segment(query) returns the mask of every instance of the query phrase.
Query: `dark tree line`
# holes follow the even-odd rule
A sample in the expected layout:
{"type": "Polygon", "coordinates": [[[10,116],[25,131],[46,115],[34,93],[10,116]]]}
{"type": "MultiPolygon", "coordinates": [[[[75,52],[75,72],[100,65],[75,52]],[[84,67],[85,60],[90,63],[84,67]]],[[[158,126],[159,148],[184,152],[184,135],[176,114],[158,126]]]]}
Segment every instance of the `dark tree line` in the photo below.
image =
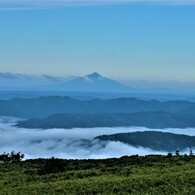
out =
{"type": "Polygon", "coordinates": [[[0,163],[12,163],[21,162],[21,160],[25,157],[23,156],[25,155],[20,152],[16,153],[13,151],[10,153],[4,153],[0,155],[0,163]]]}

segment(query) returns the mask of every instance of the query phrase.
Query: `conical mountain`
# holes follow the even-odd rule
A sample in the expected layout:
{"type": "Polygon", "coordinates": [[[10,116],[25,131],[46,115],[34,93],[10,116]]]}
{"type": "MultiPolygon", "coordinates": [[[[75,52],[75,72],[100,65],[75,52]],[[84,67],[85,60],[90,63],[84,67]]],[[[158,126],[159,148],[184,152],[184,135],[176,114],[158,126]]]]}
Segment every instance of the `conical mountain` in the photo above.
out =
{"type": "Polygon", "coordinates": [[[96,72],[91,73],[93,74],[89,74],[83,77],[78,77],[64,84],[64,90],[67,91],[86,92],[130,92],[130,88],[116,81],[115,81],[103,76],[96,72]]]}

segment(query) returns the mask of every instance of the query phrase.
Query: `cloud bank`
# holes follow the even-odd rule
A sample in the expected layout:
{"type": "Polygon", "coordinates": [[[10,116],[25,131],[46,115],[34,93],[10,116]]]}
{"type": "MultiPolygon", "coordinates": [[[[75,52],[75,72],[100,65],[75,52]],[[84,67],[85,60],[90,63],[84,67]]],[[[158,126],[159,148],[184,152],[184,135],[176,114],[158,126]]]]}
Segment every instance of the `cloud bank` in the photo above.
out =
{"type": "MultiPolygon", "coordinates": [[[[39,130],[19,128],[11,126],[19,119],[8,118],[2,117],[0,120],[0,133],[1,137],[0,142],[0,153],[15,151],[17,152],[20,151],[25,154],[25,158],[48,158],[53,156],[55,157],[69,159],[99,159],[116,157],[120,157],[126,155],[133,155],[140,154],[138,155],[157,154],[168,154],[158,151],[154,151],[150,149],[139,147],[138,148],[119,142],[114,142],[112,141],[108,142],[93,140],[93,138],[100,135],[109,134],[130,132],[150,130],[146,128],[133,127],[125,128],[88,128],[84,129],[80,128],[70,129],[72,130],[59,129],[39,130]]],[[[162,131],[190,135],[195,135],[194,129],[165,129],[160,131],[162,131]]],[[[158,131],[160,129],[155,129],[158,131]]]]}

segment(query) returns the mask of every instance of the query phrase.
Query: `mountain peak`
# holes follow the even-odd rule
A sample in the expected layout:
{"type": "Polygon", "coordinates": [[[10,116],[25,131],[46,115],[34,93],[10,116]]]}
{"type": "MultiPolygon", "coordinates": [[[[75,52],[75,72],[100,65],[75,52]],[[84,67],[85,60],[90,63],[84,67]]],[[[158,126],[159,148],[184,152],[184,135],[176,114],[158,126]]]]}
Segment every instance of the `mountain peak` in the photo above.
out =
{"type": "Polygon", "coordinates": [[[128,92],[129,90],[129,88],[121,84],[116,81],[110,79],[106,77],[102,76],[98,73],[97,72],[93,72],[93,73],[87,75],[83,77],[79,77],[72,80],[64,84],[64,90],[68,91],[81,92],[104,92],[108,93],[113,92],[128,92]]]}
{"type": "Polygon", "coordinates": [[[86,76],[87,77],[91,79],[94,79],[102,77],[99,73],[95,72],[93,72],[93,73],[86,76]]]}

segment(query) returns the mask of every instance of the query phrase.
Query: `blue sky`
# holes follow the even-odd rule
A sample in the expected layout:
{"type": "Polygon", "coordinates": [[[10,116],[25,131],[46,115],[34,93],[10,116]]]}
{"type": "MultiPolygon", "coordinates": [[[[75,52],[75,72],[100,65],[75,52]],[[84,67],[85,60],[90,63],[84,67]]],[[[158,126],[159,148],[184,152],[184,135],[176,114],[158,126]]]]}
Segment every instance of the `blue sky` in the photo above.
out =
{"type": "Polygon", "coordinates": [[[122,3],[114,2],[105,3],[103,0],[101,4],[94,1],[94,3],[79,3],[68,5],[62,4],[45,4],[35,0],[36,4],[29,1],[8,1],[5,5],[5,1],[0,0],[0,72],[15,72],[33,74],[70,75],[84,75],[94,71],[100,72],[102,74],[114,78],[127,80],[138,79],[169,81],[173,80],[182,81],[195,81],[194,73],[195,69],[195,10],[194,1],[186,1],[188,4],[183,4],[182,1],[172,1],[172,3],[122,3]]]}

